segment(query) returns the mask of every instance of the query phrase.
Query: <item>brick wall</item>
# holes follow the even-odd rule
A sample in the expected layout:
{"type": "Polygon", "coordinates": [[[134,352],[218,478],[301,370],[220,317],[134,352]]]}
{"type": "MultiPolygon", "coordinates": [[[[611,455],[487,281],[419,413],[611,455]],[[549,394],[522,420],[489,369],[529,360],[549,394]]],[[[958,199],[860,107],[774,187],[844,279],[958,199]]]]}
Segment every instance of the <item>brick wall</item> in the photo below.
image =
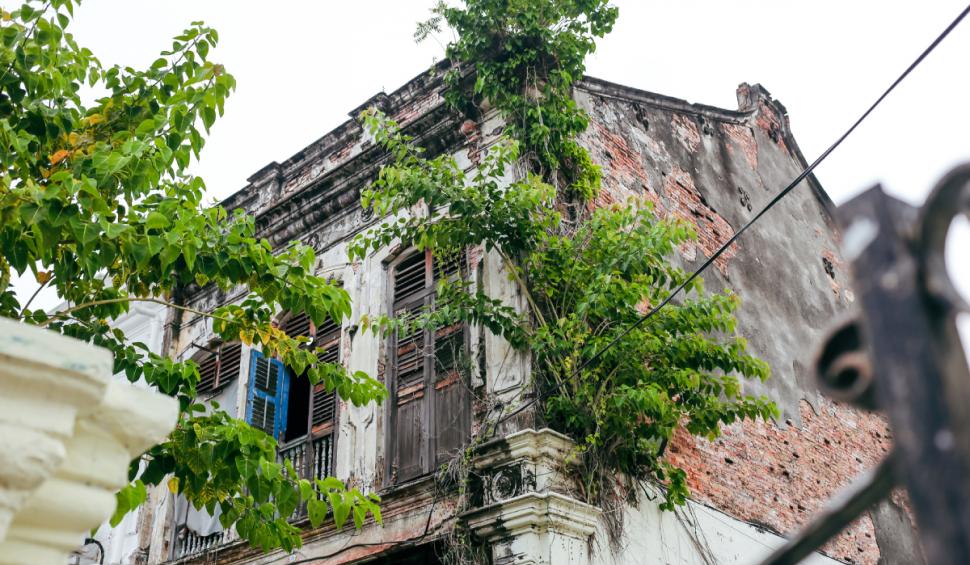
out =
{"type": "MultiPolygon", "coordinates": [[[[830,402],[817,393],[806,368],[811,366],[811,352],[828,326],[853,300],[843,262],[835,251],[839,244],[819,193],[803,185],[761,221],[703,274],[709,288],[732,288],[745,304],[738,313],[739,333],[750,340],[752,350],[771,364],[773,376],[766,385],[746,384],[747,392],[770,395],[783,408],[782,422],[742,422],[726,428],[722,437],[712,443],[681,433],[670,445],[669,458],[686,470],[693,498],[730,515],[784,535],[806,523],[831,496],[865,470],[873,467],[890,450],[891,438],[882,417],[830,402]]],[[[707,258],[803,167],[789,132],[787,114],[762,88],[743,85],[739,92],[743,112],[727,112],[653,95],[638,100],[601,93],[580,99],[593,122],[581,140],[604,170],[603,190],[593,205],[600,206],[635,198],[650,202],[660,217],[672,216],[692,222],[699,236],[696,243],[682,247],[676,260],[690,271],[707,258]]],[[[826,554],[849,563],[880,563],[874,521],[866,514],[825,547],[826,554]]],[[[898,494],[893,500],[905,508],[905,502],[898,494]]]]}

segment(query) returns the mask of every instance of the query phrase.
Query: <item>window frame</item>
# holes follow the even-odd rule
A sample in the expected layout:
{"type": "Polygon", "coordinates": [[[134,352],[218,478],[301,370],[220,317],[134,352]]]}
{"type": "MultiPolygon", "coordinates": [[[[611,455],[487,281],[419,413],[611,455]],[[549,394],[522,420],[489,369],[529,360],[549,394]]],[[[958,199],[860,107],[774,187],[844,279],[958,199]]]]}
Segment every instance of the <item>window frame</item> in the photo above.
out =
{"type": "MultiPolygon", "coordinates": [[[[310,384],[307,402],[307,429],[306,433],[287,442],[278,440],[277,453],[281,456],[286,452],[291,452],[301,445],[305,445],[305,453],[314,453],[314,443],[329,436],[330,440],[328,463],[329,472],[324,475],[335,474],[336,455],[339,445],[339,431],[340,403],[334,391],[329,394],[332,405],[329,427],[314,428],[314,414],[317,398],[317,388],[322,386],[322,383],[310,384]]],[[[342,323],[332,323],[332,328],[324,336],[334,335],[329,341],[336,345],[336,359],[329,362],[344,365],[343,349],[344,327],[342,323]]],[[[302,477],[316,476],[313,457],[303,457],[298,470],[302,477]]],[[[310,320],[306,320],[307,330],[306,336],[312,340],[305,347],[315,348],[320,345],[318,341],[318,328],[310,320]]],[[[294,314],[284,313],[278,319],[277,325],[282,328],[293,319],[294,314]]],[[[288,377],[288,388],[293,379],[300,378],[290,367],[283,364],[288,377]]],[[[289,410],[289,390],[286,397],[285,410],[289,410]]],[[[299,317],[306,316],[306,313],[294,315],[299,317]]]]}
{"type": "MultiPolygon", "coordinates": [[[[397,365],[398,349],[396,332],[389,332],[383,342],[383,377],[389,393],[386,403],[384,436],[385,458],[383,483],[385,487],[392,487],[423,479],[438,467],[438,440],[436,395],[438,382],[436,362],[437,354],[436,335],[441,329],[431,330],[422,330],[423,363],[422,384],[421,432],[424,438],[423,459],[420,472],[402,479],[398,477],[400,458],[398,452],[397,435],[399,410],[398,401],[398,381],[399,373],[397,365]]],[[[384,263],[386,287],[385,292],[385,310],[391,317],[395,316],[399,305],[417,304],[420,299],[424,307],[434,307],[437,295],[436,287],[439,280],[436,276],[434,259],[430,249],[420,250],[410,248],[396,253],[384,263]],[[411,258],[417,254],[424,254],[425,285],[421,291],[410,294],[402,301],[396,301],[397,269],[411,258]]],[[[461,395],[457,409],[462,416],[463,431],[465,436],[470,435],[471,421],[471,396],[467,379],[462,376],[459,367],[457,379],[454,385],[460,387],[461,395]]],[[[470,351],[470,334],[467,323],[462,323],[456,331],[461,333],[461,347],[466,356],[470,351]]],[[[468,276],[467,252],[463,252],[458,260],[457,277],[463,280],[468,276]]]]}

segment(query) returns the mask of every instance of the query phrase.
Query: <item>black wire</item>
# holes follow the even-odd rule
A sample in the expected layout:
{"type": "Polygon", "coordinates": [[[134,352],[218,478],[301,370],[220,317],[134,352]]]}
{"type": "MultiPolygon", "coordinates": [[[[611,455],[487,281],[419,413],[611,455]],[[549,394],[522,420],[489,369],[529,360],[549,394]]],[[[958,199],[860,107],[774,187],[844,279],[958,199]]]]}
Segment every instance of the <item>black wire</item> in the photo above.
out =
{"type": "MultiPolygon", "coordinates": [[[[644,323],[672,301],[674,297],[692,282],[730,247],[743,233],[796,187],[801,182],[845,140],[881,103],[962,21],[970,11],[970,4],[964,9],[853,124],[813,162],[807,167],[789,184],[774,197],[750,220],[746,223],[724,244],[682,283],[678,286],[659,304],[613,338],[608,344],[582,363],[570,377],[559,382],[550,392],[556,392],[567,382],[575,378],[587,367],[599,359],[629,333],[644,323]]],[[[502,418],[499,423],[506,421],[537,402],[539,398],[537,394],[528,402],[502,418]]]]}

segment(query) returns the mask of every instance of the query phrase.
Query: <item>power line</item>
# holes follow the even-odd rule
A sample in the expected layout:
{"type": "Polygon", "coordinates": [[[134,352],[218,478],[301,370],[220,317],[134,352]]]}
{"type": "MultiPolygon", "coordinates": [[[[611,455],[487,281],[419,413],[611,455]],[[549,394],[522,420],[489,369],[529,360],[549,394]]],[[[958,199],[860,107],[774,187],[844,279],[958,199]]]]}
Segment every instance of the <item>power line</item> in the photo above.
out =
{"type": "MultiPolygon", "coordinates": [[[[774,197],[720,247],[694,272],[662,301],[639,319],[621,332],[591,357],[581,363],[570,377],[562,380],[553,388],[552,392],[558,391],[567,382],[575,378],[587,367],[599,359],[622,339],[657,313],[668,304],[740,238],[742,234],[795,188],[800,183],[844,141],[882,102],[960,23],[970,12],[970,4],[963,10],[876,100],[847,130],[792,181],[774,197]]],[[[504,417],[500,423],[516,415],[538,401],[538,394],[525,404],[504,417]]]]}

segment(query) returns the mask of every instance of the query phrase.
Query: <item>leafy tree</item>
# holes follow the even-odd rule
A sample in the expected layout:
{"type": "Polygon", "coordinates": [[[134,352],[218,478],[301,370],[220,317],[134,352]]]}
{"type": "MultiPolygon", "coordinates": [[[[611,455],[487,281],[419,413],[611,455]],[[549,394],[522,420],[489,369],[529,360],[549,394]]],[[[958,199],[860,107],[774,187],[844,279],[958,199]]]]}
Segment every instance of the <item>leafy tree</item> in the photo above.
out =
{"type": "Polygon", "coordinates": [[[653,305],[661,302],[688,277],[669,260],[676,247],[695,237],[692,226],[676,219],[655,217],[648,202],[635,201],[595,211],[589,202],[600,190],[600,171],[576,140],[589,121],[572,97],[572,83],[583,75],[585,56],[595,48],[594,39],[609,32],[618,14],[605,0],[467,0],[457,6],[438,5],[431,20],[418,25],[418,40],[448,24],[458,37],[446,47],[453,64],[446,75],[447,99],[457,111],[475,119],[493,107],[507,122],[502,141],[492,146],[480,166],[466,174],[451,155],[426,156],[395,123],[374,110],[363,114],[364,125],[394,158],[363,197],[364,204],[388,219],[360,237],[350,253],[356,257],[396,239],[439,254],[455,254],[478,244],[500,253],[529,304],[522,315],[461,283],[440,282],[437,291],[446,307],[408,320],[381,319],[375,326],[382,330],[406,323],[437,327],[461,320],[480,323],[532,354],[535,391],[548,424],[574,438],[580,450],[572,463],[578,488],[588,501],[604,503],[628,480],[657,480],[667,486],[664,509],[684,502],[688,494],[684,471],[663,458],[665,446],[678,428],[713,440],[723,425],[744,418],[769,418],[778,410],[768,398],[743,395],[741,378],[766,379],[769,366],[747,352],[746,340],[734,335],[737,298],[730,293],[706,295],[699,279],[687,287],[682,301],[672,303],[632,331],[626,331],[653,305]]]}
{"type": "Polygon", "coordinates": [[[224,527],[235,523],[239,534],[264,550],[299,546],[299,531],[284,520],[298,503],[307,502],[312,523],[317,526],[331,512],[339,527],[351,515],[359,528],[368,513],[381,520],[376,500],[331,478],[313,483],[298,480],[289,463],[277,464],[275,440],[216,409],[208,414],[194,401],[198,370],[193,362],[176,362],[149,352],[110,324],[138,300],[191,311],[176,300],[180,290],[192,285],[216,285],[224,290],[244,285],[251,293],[241,303],[195,314],[213,317],[215,332],[227,341],[240,339],[278,357],[358,406],[385,398],[383,385],[362,373],[348,374],[342,366],[324,363],[303,339],[293,339],[271,324],[273,314],[281,310],[307,313],[316,325],[346,317],[351,309],[347,293],[314,274],[314,251],[296,242],[277,250],[257,237],[253,217],[203,204],[204,183],[185,171],[204,146],[204,136],[220,114],[235,82],[222,66],[209,61],[208,54],[218,41],[217,31],[195,21],[146,69],[104,65],[66,31],[79,0],[30,0],[11,12],[3,11],[0,42],[0,314],[105,346],[115,353],[115,370],[179,399],[183,410],[173,435],[143,456],[144,472],[138,475],[139,461],[132,462],[132,484],[120,493],[116,520],[145,499],[145,486],[164,483],[199,507],[220,508],[224,527]],[[12,273],[33,275],[42,287],[53,287],[68,306],[51,315],[17,299],[11,285],[12,273]],[[105,94],[91,103],[81,95],[85,86],[105,94]]]}

